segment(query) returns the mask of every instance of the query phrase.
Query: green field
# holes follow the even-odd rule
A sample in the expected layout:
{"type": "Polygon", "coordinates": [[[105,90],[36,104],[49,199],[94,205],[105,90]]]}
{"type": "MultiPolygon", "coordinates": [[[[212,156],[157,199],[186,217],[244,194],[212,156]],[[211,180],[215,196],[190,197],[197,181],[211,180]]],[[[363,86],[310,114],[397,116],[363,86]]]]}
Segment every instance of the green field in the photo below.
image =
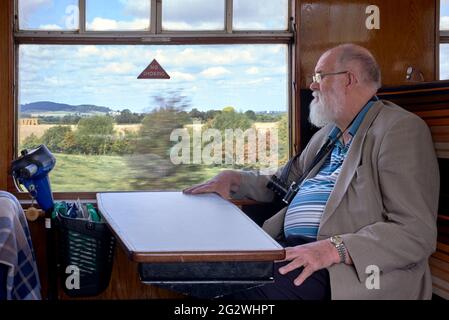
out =
{"type": "MultiPolygon", "coordinates": [[[[50,175],[51,184],[53,192],[97,191],[121,191],[136,190],[132,183],[140,179],[145,179],[145,172],[137,172],[129,167],[126,158],[121,156],[97,155],[82,155],[54,154],[57,160],[56,165],[50,175]]],[[[192,172],[183,172],[175,176],[163,178],[165,183],[165,189],[178,190],[212,177],[218,173],[221,169],[217,167],[208,167],[204,166],[200,171],[192,172]]]]}

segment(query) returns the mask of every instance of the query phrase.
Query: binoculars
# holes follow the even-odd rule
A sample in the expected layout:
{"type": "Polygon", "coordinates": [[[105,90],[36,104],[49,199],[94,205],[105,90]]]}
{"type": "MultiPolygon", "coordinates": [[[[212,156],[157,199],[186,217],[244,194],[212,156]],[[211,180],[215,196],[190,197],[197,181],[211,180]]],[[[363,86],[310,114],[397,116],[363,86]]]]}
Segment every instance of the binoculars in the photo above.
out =
{"type": "Polygon", "coordinates": [[[273,191],[285,204],[289,205],[299,190],[299,186],[296,182],[292,182],[290,186],[289,186],[280,179],[277,176],[273,175],[270,180],[267,184],[267,188],[273,191]]]}

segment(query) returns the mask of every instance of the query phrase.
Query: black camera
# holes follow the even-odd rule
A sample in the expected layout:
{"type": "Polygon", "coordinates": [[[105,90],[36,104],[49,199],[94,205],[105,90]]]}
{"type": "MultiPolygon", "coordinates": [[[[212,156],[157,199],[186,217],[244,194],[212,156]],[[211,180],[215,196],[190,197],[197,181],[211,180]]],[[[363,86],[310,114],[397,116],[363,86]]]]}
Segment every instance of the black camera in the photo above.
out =
{"type": "Polygon", "coordinates": [[[292,182],[291,186],[287,186],[281,179],[274,175],[273,175],[270,180],[267,184],[267,188],[273,191],[285,204],[289,205],[297,193],[299,189],[299,188],[296,182],[292,182]]]}

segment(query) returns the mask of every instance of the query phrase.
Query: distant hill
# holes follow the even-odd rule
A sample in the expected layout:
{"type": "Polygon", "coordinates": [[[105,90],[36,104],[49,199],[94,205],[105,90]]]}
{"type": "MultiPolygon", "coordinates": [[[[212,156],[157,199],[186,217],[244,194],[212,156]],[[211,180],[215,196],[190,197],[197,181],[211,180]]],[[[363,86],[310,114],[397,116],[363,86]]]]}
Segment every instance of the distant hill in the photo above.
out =
{"type": "Polygon", "coordinates": [[[114,111],[107,107],[91,105],[73,105],[57,103],[52,102],[48,101],[40,101],[26,104],[20,106],[20,112],[28,114],[49,114],[62,113],[60,114],[69,113],[87,114],[92,113],[108,113],[114,111]]]}

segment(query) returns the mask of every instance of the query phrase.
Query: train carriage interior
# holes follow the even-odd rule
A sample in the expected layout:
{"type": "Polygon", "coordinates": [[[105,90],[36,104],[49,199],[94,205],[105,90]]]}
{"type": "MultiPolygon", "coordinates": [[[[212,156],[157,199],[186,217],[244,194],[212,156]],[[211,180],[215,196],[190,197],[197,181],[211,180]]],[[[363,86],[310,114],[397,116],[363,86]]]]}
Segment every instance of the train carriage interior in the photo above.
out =
{"type": "MultiPolygon", "coordinates": [[[[334,260],[316,267],[298,288],[325,273],[327,288],[319,299],[428,299],[442,301],[449,300],[449,0],[3,0],[0,7],[0,300],[166,300],[240,298],[240,292],[260,292],[290,278],[290,286],[302,276],[279,279],[278,260],[299,261],[303,276],[314,263],[305,261],[309,249],[293,257],[290,239],[310,239],[293,248],[324,248],[334,260]],[[342,105],[321,127],[313,120],[317,106],[342,105]],[[282,238],[271,231],[280,210],[285,213],[282,238]],[[278,169],[291,166],[300,179],[281,178],[278,169]],[[341,115],[355,104],[359,107],[349,120],[341,115]],[[363,63],[374,57],[374,73],[363,63]],[[359,161],[351,174],[349,161],[359,161]],[[323,134],[334,123],[334,131],[323,134]],[[328,169],[334,173],[324,178],[328,169]]],[[[292,298],[267,289],[268,300],[292,298]]]]}

